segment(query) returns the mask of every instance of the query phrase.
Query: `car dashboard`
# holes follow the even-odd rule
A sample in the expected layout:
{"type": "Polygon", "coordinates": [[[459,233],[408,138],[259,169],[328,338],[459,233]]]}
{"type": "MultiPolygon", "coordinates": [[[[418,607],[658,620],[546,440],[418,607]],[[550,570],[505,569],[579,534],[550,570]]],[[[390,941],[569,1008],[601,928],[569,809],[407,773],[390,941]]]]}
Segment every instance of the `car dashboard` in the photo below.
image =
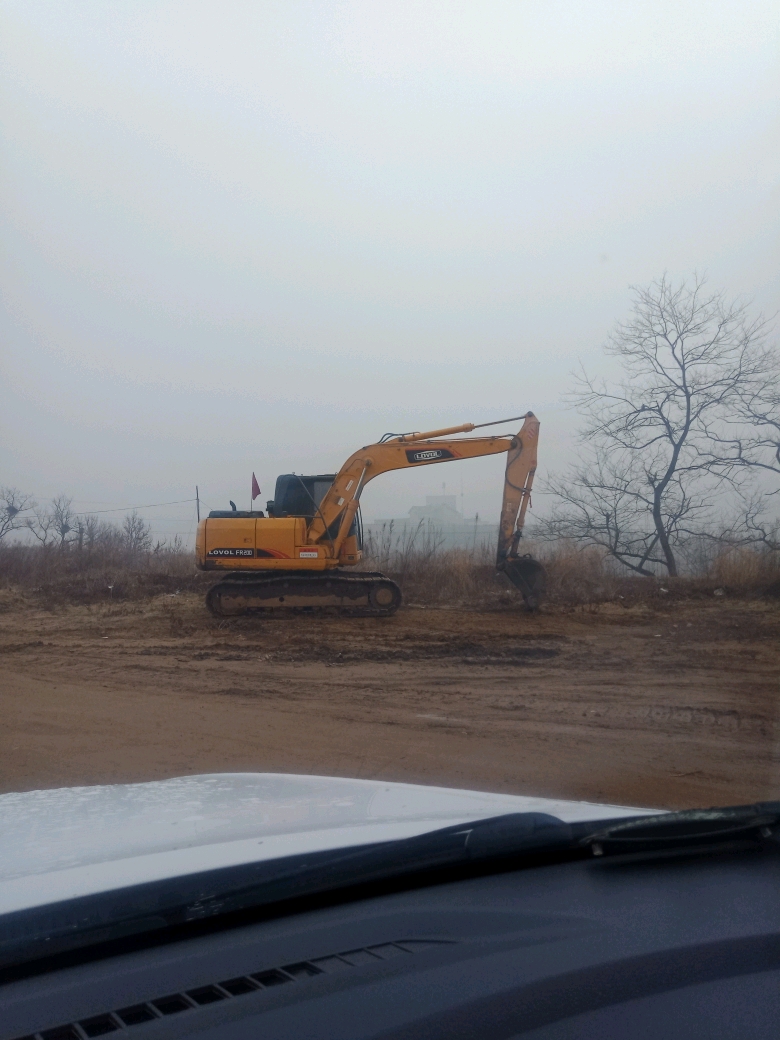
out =
{"type": "Polygon", "coordinates": [[[662,855],[626,855],[508,869],[355,898],[342,894],[324,905],[158,944],[81,955],[55,968],[38,965],[0,985],[0,1040],[80,1040],[101,1035],[130,1040],[170,1040],[187,1036],[203,1040],[325,1040],[547,1037],[725,1038],[776,1037],[780,993],[780,853],[724,846],[662,855]]]}

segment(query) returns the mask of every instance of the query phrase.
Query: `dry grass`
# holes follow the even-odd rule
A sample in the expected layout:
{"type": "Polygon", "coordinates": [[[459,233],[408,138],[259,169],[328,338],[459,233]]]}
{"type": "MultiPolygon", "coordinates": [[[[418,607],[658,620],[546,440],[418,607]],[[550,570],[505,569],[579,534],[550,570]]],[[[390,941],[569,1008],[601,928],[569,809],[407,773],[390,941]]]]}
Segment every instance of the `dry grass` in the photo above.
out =
{"type": "Polygon", "coordinates": [[[0,588],[18,588],[30,594],[45,608],[52,608],[65,603],[105,603],[144,599],[161,593],[198,588],[205,578],[195,569],[193,553],[166,549],[135,552],[114,548],[79,551],[74,547],[9,545],[0,547],[0,588]]]}
{"type": "Polygon", "coordinates": [[[708,568],[708,577],[720,585],[735,590],[775,586],[780,585],[780,553],[760,552],[737,548],[728,548],[718,554],[708,568]]]}
{"type": "MultiPolygon", "coordinates": [[[[132,553],[118,548],[79,552],[76,548],[0,545],[0,589],[18,590],[48,610],[67,604],[105,604],[146,600],[158,594],[205,590],[215,579],[214,574],[196,571],[192,552],[165,548],[132,553]]],[[[527,543],[526,549],[543,562],[547,572],[547,608],[586,609],[605,603],[660,605],[674,600],[719,596],[780,598],[780,554],[728,548],[712,558],[701,573],[676,579],[636,577],[619,568],[599,550],[564,542],[527,543]]],[[[495,568],[491,548],[446,549],[429,533],[369,547],[363,569],[383,571],[400,585],[406,603],[429,606],[457,606],[488,610],[521,604],[520,594],[495,568]]],[[[0,601],[8,605],[14,598],[6,594],[0,601]]]]}
{"type": "MultiPolygon", "coordinates": [[[[525,548],[544,564],[547,574],[546,604],[551,607],[580,608],[613,601],[629,607],[638,603],[659,604],[680,598],[691,599],[723,595],[750,598],[761,596],[780,598],[780,554],[743,549],[728,549],[713,557],[701,573],[676,578],[660,577],[651,578],[634,575],[619,567],[599,549],[560,541],[538,543],[528,542],[525,548]]],[[[469,605],[482,609],[520,602],[520,595],[503,575],[496,572],[492,550],[486,547],[472,551],[442,548],[423,543],[418,546],[400,545],[397,549],[368,559],[367,564],[382,570],[400,584],[406,602],[424,605],[469,605]]]]}

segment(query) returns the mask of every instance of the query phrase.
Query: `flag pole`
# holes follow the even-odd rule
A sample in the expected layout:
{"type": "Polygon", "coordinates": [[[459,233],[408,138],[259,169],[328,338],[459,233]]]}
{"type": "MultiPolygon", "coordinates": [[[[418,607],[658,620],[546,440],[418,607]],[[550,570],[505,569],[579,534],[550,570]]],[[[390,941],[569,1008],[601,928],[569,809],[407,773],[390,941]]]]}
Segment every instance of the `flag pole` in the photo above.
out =
{"type": "Polygon", "coordinates": [[[197,519],[200,523],[200,513],[199,494],[199,490],[196,484],[196,507],[197,519]]]}

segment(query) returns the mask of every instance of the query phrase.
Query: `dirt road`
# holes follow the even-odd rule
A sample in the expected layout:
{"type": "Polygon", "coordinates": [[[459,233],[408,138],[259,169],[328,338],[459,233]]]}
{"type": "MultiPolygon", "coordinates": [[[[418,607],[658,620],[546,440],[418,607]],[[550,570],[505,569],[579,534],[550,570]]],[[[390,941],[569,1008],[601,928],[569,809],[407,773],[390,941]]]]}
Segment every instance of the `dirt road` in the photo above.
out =
{"type": "Polygon", "coordinates": [[[219,771],[287,771],[373,778],[654,806],[723,804],[780,796],[780,610],[775,603],[671,602],[664,611],[606,606],[589,613],[541,613],[405,609],[390,619],[236,620],[219,624],[205,614],[197,596],[181,594],[138,604],[68,607],[52,614],[29,605],[18,614],[6,608],[0,615],[0,791],[68,785],[123,782],[219,771]]]}

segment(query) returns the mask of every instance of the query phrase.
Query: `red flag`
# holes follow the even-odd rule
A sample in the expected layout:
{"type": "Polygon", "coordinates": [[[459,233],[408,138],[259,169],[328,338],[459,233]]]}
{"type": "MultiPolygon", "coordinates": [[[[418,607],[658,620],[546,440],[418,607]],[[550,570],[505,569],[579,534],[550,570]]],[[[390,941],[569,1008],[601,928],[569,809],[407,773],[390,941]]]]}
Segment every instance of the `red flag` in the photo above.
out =
{"type": "Polygon", "coordinates": [[[252,478],[252,501],[261,494],[261,490],[255,476],[253,471],[252,478]]]}

